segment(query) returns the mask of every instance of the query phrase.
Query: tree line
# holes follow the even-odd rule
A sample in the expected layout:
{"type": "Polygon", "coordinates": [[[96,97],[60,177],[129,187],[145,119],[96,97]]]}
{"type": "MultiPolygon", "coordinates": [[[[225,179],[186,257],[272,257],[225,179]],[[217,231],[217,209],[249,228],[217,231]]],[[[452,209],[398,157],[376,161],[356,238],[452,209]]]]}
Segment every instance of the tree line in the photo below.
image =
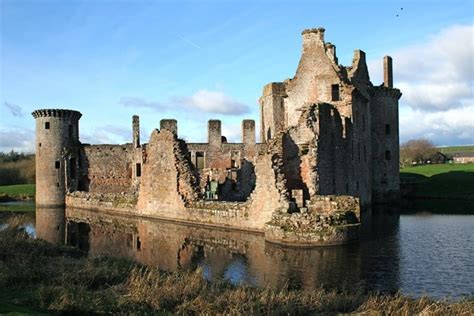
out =
{"type": "Polygon", "coordinates": [[[21,153],[13,150],[7,153],[3,152],[0,152],[0,185],[27,184],[35,183],[35,155],[30,153],[21,153]]]}
{"type": "Polygon", "coordinates": [[[401,144],[400,149],[400,165],[405,166],[416,164],[439,163],[444,163],[446,156],[440,154],[438,150],[430,140],[422,138],[418,139],[410,140],[406,142],[401,144]]]}

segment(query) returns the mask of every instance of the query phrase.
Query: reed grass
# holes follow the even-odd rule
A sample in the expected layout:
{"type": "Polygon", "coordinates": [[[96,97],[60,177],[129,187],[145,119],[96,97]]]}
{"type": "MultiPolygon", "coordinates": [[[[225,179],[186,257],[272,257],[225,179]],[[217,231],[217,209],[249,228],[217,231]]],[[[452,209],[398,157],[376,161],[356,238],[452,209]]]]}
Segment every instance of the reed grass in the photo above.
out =
{"type": "Polygon", "coordinates": [[[472,315],[474,311],[474,301],[473,297],[455,301],[436,301],[427,297],[415,299],[398,294],[394,295],[367,294],[361,290],[357,292],[342,292],[320,289],[312,291],[289,290],[284,288],[279,290],[263,289],[246,286],[236,286],[224,281],[211,282],[202,278],[202,271],[167,273],[153,267],[146,267],[126,260],[98,257],[87,257],[80,250],[64,246],[53,246],[43,241],[30,239],[21,228],[22,218],[14,217],[8,224],[8,228],[0,231],[0,311],[5,312],[26,305],[30,309],[21,309],[23,313],[49,312],[58,313],[91,314],[111,313],[116,314],[205,314],[209,315],[226,314],[230,315],[251,314],[262,315],[315,314],[404,315],[472,315]]]}

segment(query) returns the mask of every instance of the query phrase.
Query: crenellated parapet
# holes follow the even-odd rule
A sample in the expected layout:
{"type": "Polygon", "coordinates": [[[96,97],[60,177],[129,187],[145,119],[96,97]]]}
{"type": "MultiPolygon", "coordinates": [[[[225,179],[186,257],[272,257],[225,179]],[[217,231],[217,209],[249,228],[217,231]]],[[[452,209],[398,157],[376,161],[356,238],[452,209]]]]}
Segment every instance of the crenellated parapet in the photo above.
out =
{"type": "Polygon", "coordinates": [[[377,87],[373,87],[370,91],[373,97],[389,97],[399,100],[402,95],[401,91],[398,89],[394,88],[390,88],[383,86],[379,86],[377,87]]]}
{"type": "Polygon", "coordinates": [[[74,120],[78,120],[80,119],[82,115],[79,111],[64,109],[38,109],[40,110],[36,110],[31,113],[34,118],[47,117],[51,117],[66,118],[74,120]]]}

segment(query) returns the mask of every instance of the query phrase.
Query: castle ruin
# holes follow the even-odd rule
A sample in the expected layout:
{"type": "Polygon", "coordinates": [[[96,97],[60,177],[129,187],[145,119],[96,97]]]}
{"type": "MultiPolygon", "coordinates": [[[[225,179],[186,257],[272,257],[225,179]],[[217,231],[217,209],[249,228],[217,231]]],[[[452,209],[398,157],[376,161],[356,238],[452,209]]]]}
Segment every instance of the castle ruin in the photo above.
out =
{"type": "Polygon", "coordinates": [[[364,52],[356,49],[351,67],[339,65],[334,44],[324,41],[324,28],[304,30],[302,55],[295,76],[284,81],[267,84],[260,99],[260,143],[256,142],[255,121],[246,119],[242,123],[242,143],[229,143],[221,132],[221,122],[217,120],[208,121],[208,143],[188,143],[178,138],[177,120],[163,119],[146,144],[140,143],[139,116],[132,117],[132,143],[120,145],[98,145],[82,144],[79,140],[79,121],[81,113],[73,110],[53,109],[36,110],[32,114],[36,121],[36,203],[40,206],[84,208],[107,212],[263,232],[268,241],[296,245],[325,245],[345,243],[356,238],[360,222],[360,210],[374,203],[391,203],[399,199],[399,154],[398,101],[402,93],[393,87],[392,60],[388,55],[384,59],[384,83],[375,87],[370,81],[364,52]]]}

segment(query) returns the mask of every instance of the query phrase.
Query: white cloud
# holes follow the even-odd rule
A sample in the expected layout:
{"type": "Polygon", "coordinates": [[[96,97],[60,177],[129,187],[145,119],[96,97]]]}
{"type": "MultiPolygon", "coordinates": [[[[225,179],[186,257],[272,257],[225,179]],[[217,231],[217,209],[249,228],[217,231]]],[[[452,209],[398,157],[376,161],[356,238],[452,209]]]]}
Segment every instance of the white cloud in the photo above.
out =
{"type": "Polygon", "coordinates": [[[146,100],[138,97],[122,97],[118,103],[124,107],[145,108],[162,111],[165,110],[177,111],[184,110],[190,110],[196,112],[201,112],[228,115],[241,115],[249,112],[249,107],[242,103],[235,100],[231,97],[220,91],[213,91],[202,89],[190,96],[181,96],[172,98],[168,101],[164,103],[146,100]]]}
{"type": "Polygon", "coordinates": [[[166,108],[166,105],[158,102],[150,101],[146,100],[142,98],[134,97],[123,97],[117,102],[121,105],[125,107],[140,108],[146,108],[153,109],[157,110],[161,108],[166,108]]]}
{"type": "MultiPolygon", "coordinates": [[[[402,48],[392,54],[394,66],[394,85],[402,91],[403,95],[400,101],[400,131],[401,141],[422,137],[430,139],[436,144],[442,145],[459,144],[474,144],[474,25],[455,25],[444,29],[418,44],[402,48]]],[[[369,67],[374,78],[381,80],[382,69],[380,59],[368,61],[369,67]]]]}
{"type": "Polygon", "coordinates": [[[96,128],[90,133],[84,133],[80,135],[80,139],[82,143],[99,144],[115,144],[132,143],[132,129],[130,128],[128,129],[124,127],[118,127],[110,125],[107,125],[101,128],[96,128]]]}
{"type": "Polygon", "coordinates": [[[2,129],[0,133],[0,151],[4,152],[8,152],[14,150],[20,152],[24,152],[31,153],[35,151],[35,145],[34,140],[35,138],[34,131],[29,129],[11,128],[13,129],[2,129]]]}
{"type": "Polygon", "coordinates": [[[185,106],[191,108],[197,109],[205,112],[212,113],[222,114],[227,115],[237,115],[244,114],[249,112],[249,108],[244,104],[237,101],[222,92],[216,91],[202,90],[196,91],[196,93],[189,97],[181,98],[177,98],[177,103],[181,103],[185,106]]]}
{"type": "Polygon", "coordinates": [[[457,107],[463,107],[466,100],[472,100],[473,96],[474,66],[474,25],[462,26],[456,25],[443,30],[425,42],[399,50],[394,55],[394,77],[399,82],[398,86],[404,90],[403,103],[415,109],[421,109],[426,111],[447,110],[457,107]]]}
{"type": "Polygon", "coordinates": [[[474,104],[472,104],[461,108],[457,108],[445,111],[433,112],[425,112],[418,110],[414,110],[407,107],[401,109],[400,116],[400,141],[403,142],[411,139],[423,137],[431,140],[438,145],[451,145],[474,144],[474,104]]]}

